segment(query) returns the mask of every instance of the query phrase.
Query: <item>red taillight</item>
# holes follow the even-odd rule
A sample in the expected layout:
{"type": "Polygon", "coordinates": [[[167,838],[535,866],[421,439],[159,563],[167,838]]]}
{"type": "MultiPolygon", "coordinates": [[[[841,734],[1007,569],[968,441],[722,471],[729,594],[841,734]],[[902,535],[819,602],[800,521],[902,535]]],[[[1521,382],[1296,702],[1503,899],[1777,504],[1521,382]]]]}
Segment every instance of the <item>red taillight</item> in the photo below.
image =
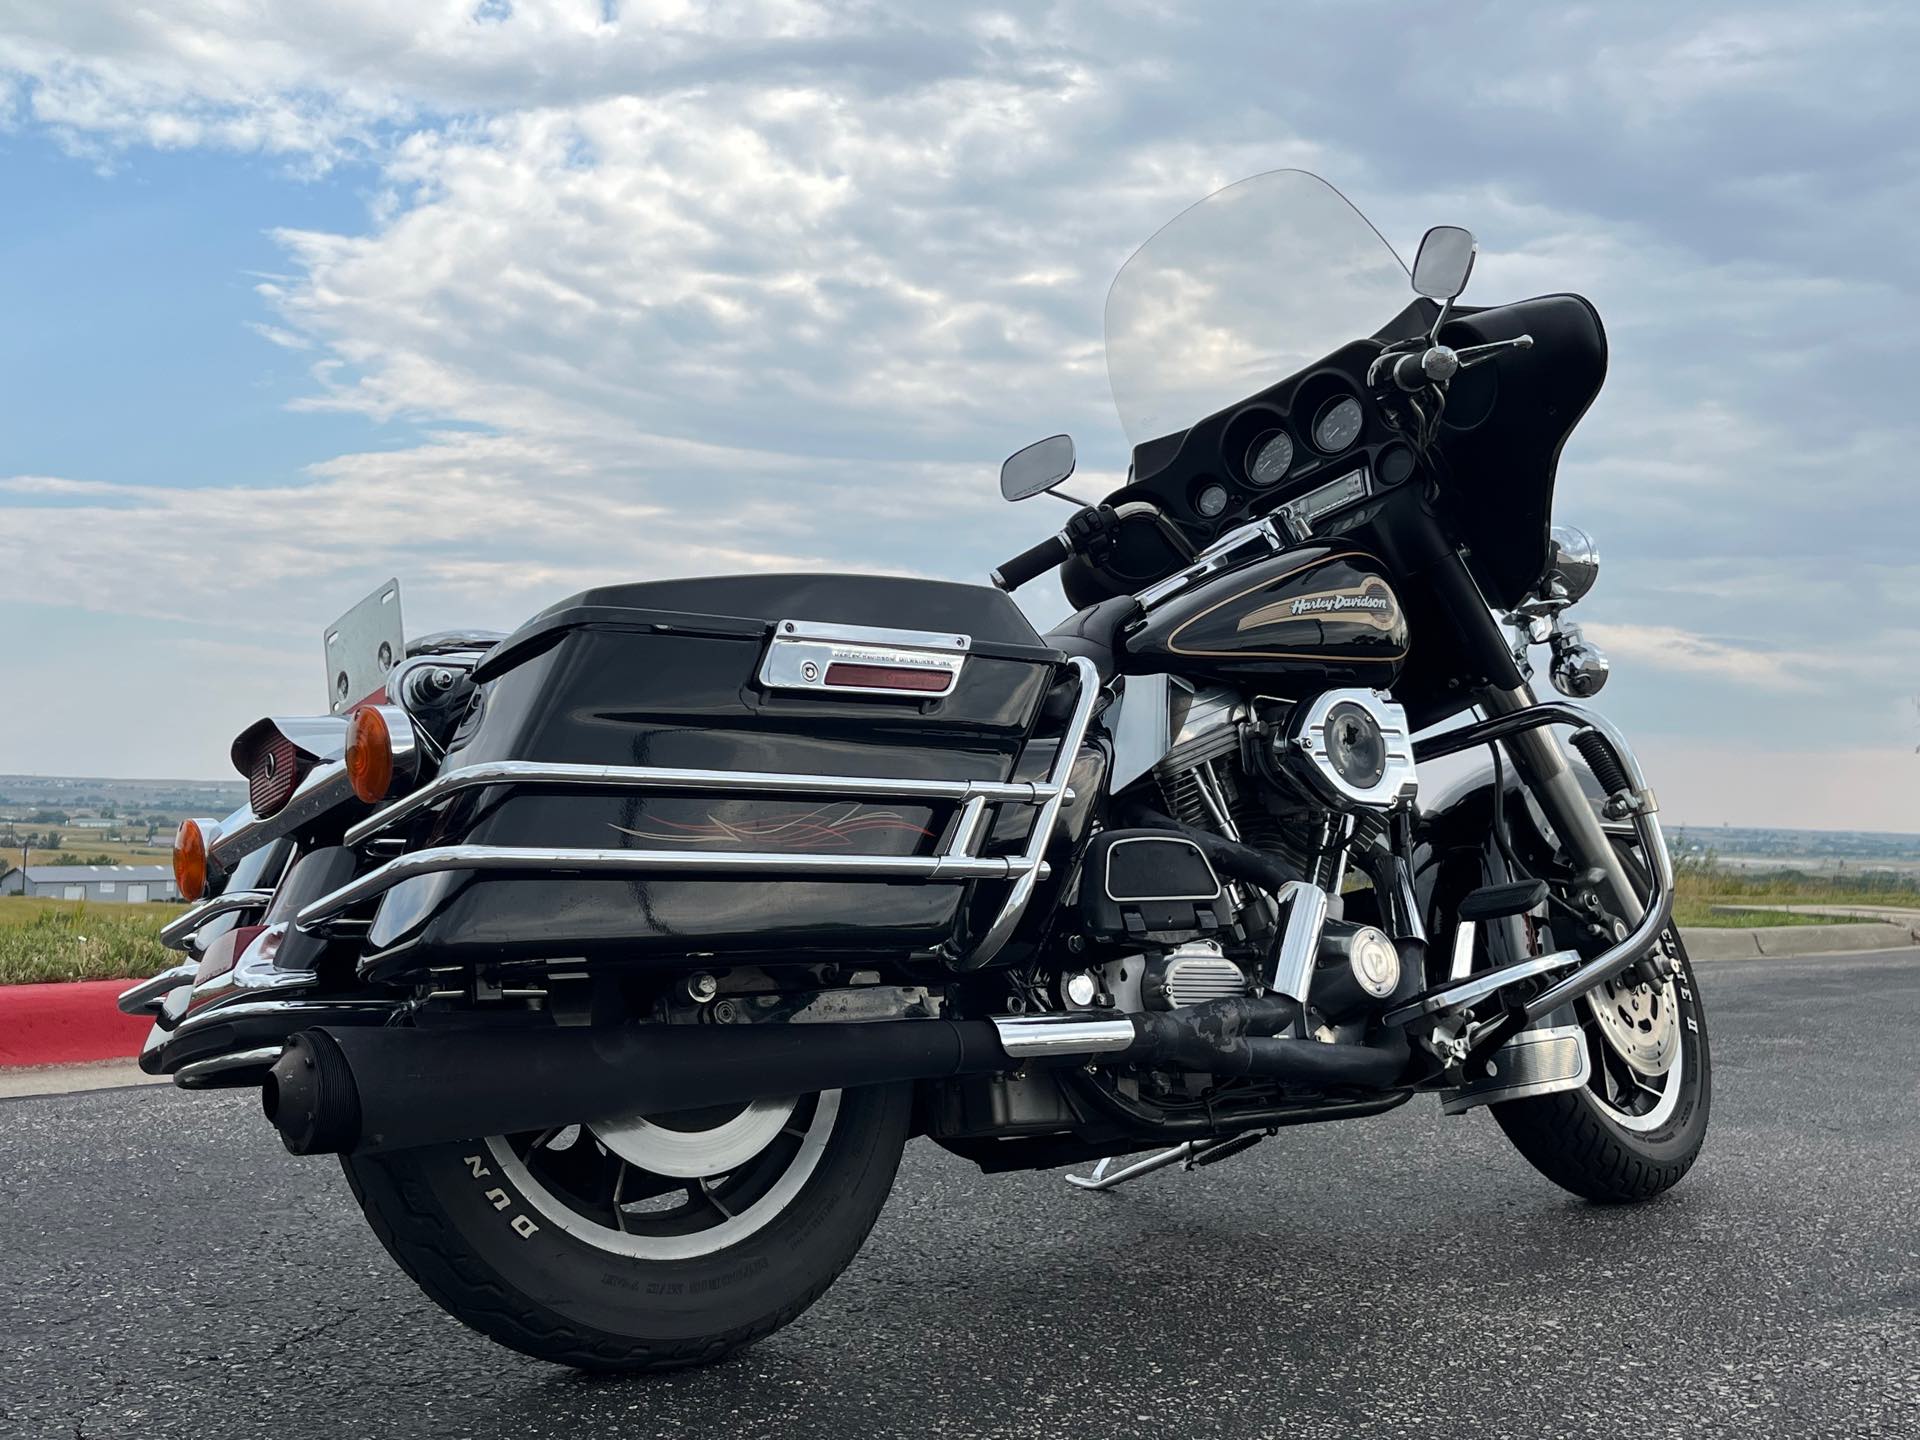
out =
{"type": "Polygon", "coordinates": [[[376,707],[365,706],[354,712],[344,753],[344,763],[349,782],[356,796],[366,804],[374,804],[386,797],[391,790],[394,774],[394,758],[391,735],[386,720],[376,707]]]}
{"type": "Polygon", "coordinates": [[[249,768],[250,807],[257,816],[264,818],[277,813],[291,797],[298,782],[301,766],[301,755],[294,743],[284,735],[273,733],[264,739],[249,768]]]}
{"type": "Polygon", "coordinates": [[[176,833],[172,856],[174,877],[181,898],[196,902],[205,894],[207,886],[207,838],[198,821],[189,819],[182,822],[176,833]]]}
{"type": "Polygon", "coordinates": [[[193,982],[198,985],[231,971],[247,950],[266,929],[263,925],[239,926],[215,937],[198,962],[193,982]]]}
{"type": "Polygon", "coordinates": [[[943,669],[925,669],[913,667],[836,662],[828,666],[824,679],[826,686],[860,689],[906,690],[933,693],[944,693],[951,688],[956,677],[953,672],[943,669]]]}

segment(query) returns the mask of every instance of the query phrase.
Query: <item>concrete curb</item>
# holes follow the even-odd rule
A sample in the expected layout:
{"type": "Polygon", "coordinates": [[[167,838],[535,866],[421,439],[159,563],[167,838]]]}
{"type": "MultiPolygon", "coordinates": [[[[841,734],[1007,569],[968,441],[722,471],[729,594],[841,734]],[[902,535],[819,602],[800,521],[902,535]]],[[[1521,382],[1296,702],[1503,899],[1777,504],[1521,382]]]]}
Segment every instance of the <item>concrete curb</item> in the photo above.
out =
{"type": "Polygon", "coordinates": [[[117,996],[133,982],[129,980],[13,985],[0,988],[0,1067],[63,1065],[137,1056],[152,1026],[150,1018],[122,1015],[116,1007],[117,996]]]}
{"type": "Polygon", "coordinates": [[[1919,937],[1911,926],[1877,922],[1847,924],[1767,927],[1748,929],[1690,928],[1681,932],[1690,957],[1697,960],[1784,957],[1903,948],[1915,944],[1919,937]]]}

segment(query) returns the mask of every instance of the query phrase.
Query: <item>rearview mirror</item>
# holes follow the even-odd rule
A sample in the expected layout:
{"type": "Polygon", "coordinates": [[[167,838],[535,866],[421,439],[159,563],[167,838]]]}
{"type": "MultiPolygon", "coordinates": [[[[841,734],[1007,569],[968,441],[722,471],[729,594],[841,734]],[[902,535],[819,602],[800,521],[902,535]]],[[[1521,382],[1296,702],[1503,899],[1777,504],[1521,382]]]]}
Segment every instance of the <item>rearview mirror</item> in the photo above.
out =
{"type": "Polygon", "coordinates": [[[1474,264],[1478,246],[1471,231],[1456,226],[1437,226],[1428,230],[1422,240],[1412,271],[1412,288],[1420,295],[1442,301],[1451,301],[1464,292],[1474,264]]]}
{"type": "Polygon", "coordinates": [[[1003,463],[1000,480],[1001,495],[1008,501],[1017,501],[1052,490],[1067,480],[1074,472],[1076,461],[1074,443],[1069,435],[1059,434],[1034,443],[1016,452],[1003,463]]]}

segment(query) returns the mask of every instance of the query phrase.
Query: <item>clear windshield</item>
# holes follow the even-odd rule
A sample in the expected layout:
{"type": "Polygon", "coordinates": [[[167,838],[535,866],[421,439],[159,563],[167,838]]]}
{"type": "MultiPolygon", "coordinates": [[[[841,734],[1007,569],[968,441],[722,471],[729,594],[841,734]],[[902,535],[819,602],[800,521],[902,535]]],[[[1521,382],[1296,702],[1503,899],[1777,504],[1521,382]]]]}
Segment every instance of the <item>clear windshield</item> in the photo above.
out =
{"type": "Polygon", "coordinates": [[[1342,345],[1380,332],[1413,301],[1408,270],[1386,241],[1337,190],[1309,172],[1282,170],[1262,174],[1219,190],[1161,227],[1122,267],[1107,297],[1105,323],[1109,379],[1130,445],[1186,430],[1200,419],[1301,370],[1342,345]]]}

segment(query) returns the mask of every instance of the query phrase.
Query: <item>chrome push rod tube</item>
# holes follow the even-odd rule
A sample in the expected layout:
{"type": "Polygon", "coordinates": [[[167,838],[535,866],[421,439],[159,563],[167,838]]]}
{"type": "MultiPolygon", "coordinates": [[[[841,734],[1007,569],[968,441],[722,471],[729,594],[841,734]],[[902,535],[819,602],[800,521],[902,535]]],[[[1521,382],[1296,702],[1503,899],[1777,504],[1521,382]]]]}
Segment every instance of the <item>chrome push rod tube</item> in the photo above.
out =
{"type": "Polygon", "coordinates": [[[1330,901],[1327,892],[1319,886],[1303,881],[1290,881],[1281,887],[1274,898],[1287,908],[1270,988],[1277,993],[1299,1002],[1304,1013],[1330,901]]]}

